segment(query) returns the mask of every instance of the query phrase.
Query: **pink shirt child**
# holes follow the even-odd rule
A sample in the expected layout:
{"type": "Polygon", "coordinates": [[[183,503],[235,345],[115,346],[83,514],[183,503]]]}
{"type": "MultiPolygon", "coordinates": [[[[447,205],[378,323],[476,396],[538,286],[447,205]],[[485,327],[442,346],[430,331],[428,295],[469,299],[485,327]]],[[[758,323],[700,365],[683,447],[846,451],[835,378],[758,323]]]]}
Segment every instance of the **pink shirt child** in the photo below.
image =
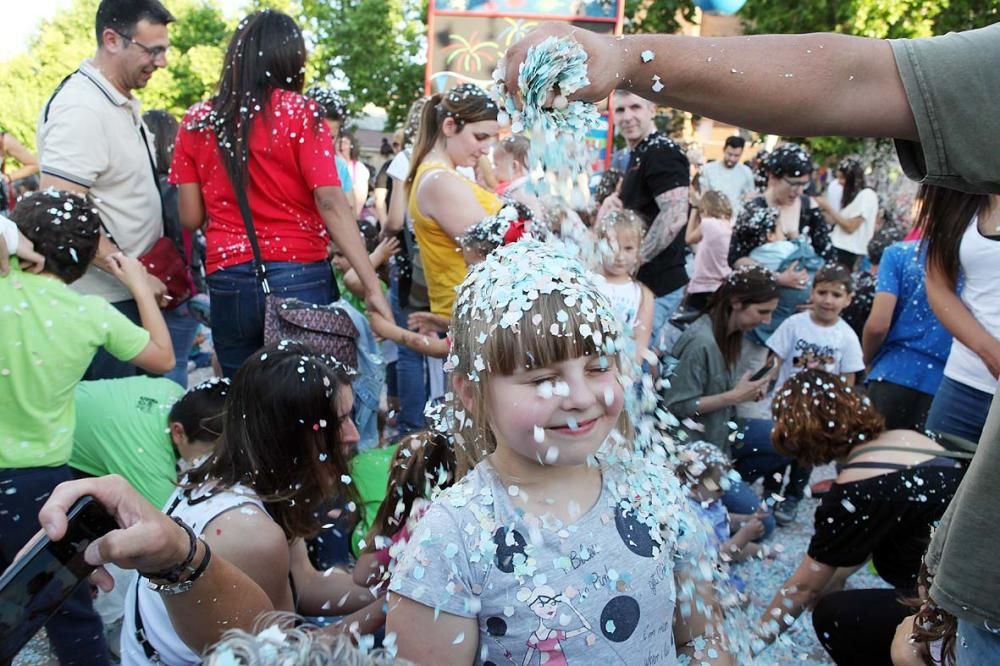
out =
{"type": "Polygon", "coordinates": [[[695,256],[693,272],[688,287],[688,293],[703,293],[716,291],[731,271],[728,261],[728,254],[732,230],[732,224],[730,220],[713,217],[706,217],[701,220],[700,227],[702,238],[698,245],[695,256]]]}

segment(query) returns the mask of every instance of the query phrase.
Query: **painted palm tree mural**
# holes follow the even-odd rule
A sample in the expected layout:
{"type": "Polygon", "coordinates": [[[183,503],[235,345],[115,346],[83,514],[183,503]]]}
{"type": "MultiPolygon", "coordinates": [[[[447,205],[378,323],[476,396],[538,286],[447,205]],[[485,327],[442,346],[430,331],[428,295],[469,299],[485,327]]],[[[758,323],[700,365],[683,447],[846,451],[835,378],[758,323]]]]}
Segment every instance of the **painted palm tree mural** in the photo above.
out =
{"type": "Polygon", "coordinates": [[[514,43],[522,38],[532,29],[538,25],[538,22],[524,19],[517,19],[505,16],[502,20],[506,25],[498,35],[498,39],[502,42],[504,50],[514,43]]]}
{"type": "Polygon", "coordinates": [[[479,41],[479,32],[474,32],[467,37],[457,34],[449,34],[450,44],[442,50],[448,53],[444,63],[449,66],[454,64],[459,72],[468,73],[477,73],[494,65],[498,59],[500,47],[496,41],[479,41]]]}

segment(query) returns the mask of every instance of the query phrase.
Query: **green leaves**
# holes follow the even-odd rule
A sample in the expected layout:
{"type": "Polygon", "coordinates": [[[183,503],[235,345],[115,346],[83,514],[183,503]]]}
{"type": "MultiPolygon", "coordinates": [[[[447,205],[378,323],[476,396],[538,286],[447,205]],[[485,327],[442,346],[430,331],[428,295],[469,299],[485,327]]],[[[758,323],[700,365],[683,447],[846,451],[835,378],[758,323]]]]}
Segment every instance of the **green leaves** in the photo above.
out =
{"type": "Polygon", "coordinates": [[[423,0],[303,0],[302,23],[315,49],[310,58],[310,79],[321,81],[341,81],[348,87],[344,92],[351,112],[357,114],[367,102],[383,108],[387,111],[389,127],[403,122],[408,106],[423,93],[425,42],[426,29],[422,17],[427,3],[423,0]]]}

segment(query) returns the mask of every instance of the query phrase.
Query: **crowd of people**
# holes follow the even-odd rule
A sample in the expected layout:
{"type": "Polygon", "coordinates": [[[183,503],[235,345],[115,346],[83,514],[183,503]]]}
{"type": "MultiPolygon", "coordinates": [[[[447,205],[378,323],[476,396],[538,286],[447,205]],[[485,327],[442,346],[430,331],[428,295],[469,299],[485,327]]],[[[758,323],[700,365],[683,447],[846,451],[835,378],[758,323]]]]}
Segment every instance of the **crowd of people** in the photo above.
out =
{"type": "Polygon", "coordinates": [[[954,64],[1000,50],[1000,26],[929,40],[882,42],[839,36],[767,36],[726,43],[647,35],[618,40],[546,23],[508,51],[508,80],[531,45],[551,36],[575,39],[591,58],[586,101],[605,99],[624,144],[593,188],[571,204],[548,191],[529,155],[532,137],[509,132],[498,99],[471,82],[415,100],[404,123],[366,166],[341,93],[324,86],[306,87],[307,43],[294,19],[273,9],[249,14],[232,34],[215,93],[179,118],[142,108],[135,96],[167,61],[173,17],[157,0],[101,0],[95,19],[96,54],[65,77],[39,112],[36,158],[9,134],[0,134],[0,160],[10,154],[23,166],[2,178],[0,243],[0,569],[15,565],[40,526],[54,542],[64,537],[70,505],[89,494],[120,526],[84,548],[97,592],[78,584],[44,626],[52,651],[62,664],[467,663],[767,663],[768,646],[810,609],[817,638],[836,664],[984,664],[1000,657],[991,518],[996,496],[999,409],[991,409],[1000,372],[1000,301],[991,295],[1000,264],[1000,176],[956,109],[936,107],[956,91],[987,90],[978,69],[956,77],[954,64]],[[658,103],[789,135],[854,134],[895,138],[903,170],[922,181],[912,211],[898,211],[867,181],[872,165],[850,155],[823,170],[803,146],[785,142],[764,153],[745,135],[727,137],[720,160],[697,164],[690,149],[656,128],[658,103]],[[790,98],[762,73],[754,86],[700,70],[715,57],[784,60],[826,43],[833,59],[808,65],[818,81],[844,80],[839,99],[806,87],[790,98]],[[745,572],[777,556],[774,533],[798,521],[806,497],[818,498],[812,535],[799,565],[779,590],[748,590],[745,572]],[[654,61],[688,62],[652,93],[638,88],[654,61]],[[868,564],[885,587],[858,590],[849,577],[868,564]],[[759,617],[750,616],[749,597],[774,598],[759,617]],[[196,384],[189,369],[206,366],[214,376],[196,384]],[[833,478],[810,484],[815,466],[826,466],[833,478]],[[634,46],[658,57],[629,61],[634,46]]]}

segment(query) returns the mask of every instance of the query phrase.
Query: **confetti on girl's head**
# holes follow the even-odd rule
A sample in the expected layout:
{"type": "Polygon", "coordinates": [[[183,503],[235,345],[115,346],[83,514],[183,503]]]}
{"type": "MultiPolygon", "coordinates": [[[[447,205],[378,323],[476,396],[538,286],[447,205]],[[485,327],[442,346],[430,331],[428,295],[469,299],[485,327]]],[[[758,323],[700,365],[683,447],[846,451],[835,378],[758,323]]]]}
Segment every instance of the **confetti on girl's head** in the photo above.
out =
{"type": "Polygon", "coordinates": [[[50,189],[43,192],[33,193],[22,198],[11,215],[19,230],[33,245],[35,250],[45,258],[45,270],[68,284],[74,282],[82,276],[96,255],[100,236],[100,219],[96,210],[82,195],[50,189]]]}
{"type": "MultiPolygon", "coordinates": [[[[540,368],[588,355],[603,357],[610,366],[618,367],[621,329],[607,301],[591,280],[590,274],[578,260],[554,247],[526,238],[517,243],[499,248],[482,263],[472,268],[459,290],[452,321],[453,351],[448,363],[452,375],[464,377],[473,391],[484,392],[490,377],[512,375],[517,371],[540,368]]],[[[470,414],[471,420],[462,418],[464,408],[455,404],[456,426],[463,424],[468,427],[456,429],[475,461],[493,450],[495,443],[484,414],[470,414]]]]}
{"type": "Polygon", "coordinates": [[[526,232],[527,223],[532,219],[531,210],[522,204],[510,201],[496,214],[485,218],[468,229],[461,239],[461,245],[467,264],[471,266],[480,262],[493,251],[499,247],[519,240],[526,232]]]}

